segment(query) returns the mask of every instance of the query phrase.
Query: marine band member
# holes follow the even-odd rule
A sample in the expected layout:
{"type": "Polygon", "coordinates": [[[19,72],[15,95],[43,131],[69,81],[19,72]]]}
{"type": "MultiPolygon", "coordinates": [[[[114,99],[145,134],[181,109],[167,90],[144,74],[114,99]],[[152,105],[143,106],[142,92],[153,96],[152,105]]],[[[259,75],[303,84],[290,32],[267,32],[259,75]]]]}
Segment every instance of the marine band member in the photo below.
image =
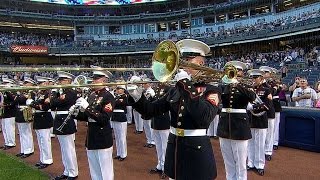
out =
{"type": "MultiPolygon", "coordinates": [[[[152,174],[160,174],[160,178],[164,180],[167,176],[164,172],[165,157],[168,139],[168,138],[170,131],[170,114],[171,113],[167,112],[162,114],[151,119],[151,127],[153,130],[153,138],[155,142],[156,149],[157,155],[157,163],[156,167],[151,169],[149,172],[152,174]]],[[[156,89],[155,92],[155,96],[153,97],[153,101],[159,100],[161,97],[165,95],[169,91],[170,87],[163,84],[159,84],[156,89]]]]}
{"type": "MultiPolygon", "coordinates": [[[[265,146],[266,136],[268,125],[268,118],[267,113],[260,116],[256,116],[251,113],[251,129],[252,139],[249,140],[248,147],[248,157],[247,170],[255,170],[260,176],[264,176],[265,158],[265,146]]],[[[272,92],[268,84],[264,81],[263,76],[263,72],[257,69],[253,69],[248,71],[249,76],[252,77],[254,82],[253,87],[256,94],[263,102],[263,104],[259,104],[253,105],[254,109],[252,111],[256,113],[263,112],[268,110],[272,101],[272,92]]]]}
{"type": "MultiPolygon", "coordinates": [[[[144,146],[145,147],[151,148],[155,147],[155,143],[153,139],[153,130],[151,128],[151,119],[146,118],[142,117],[141,117],[143,120],[143,128],[146,136],[147,142],[144,146]]],[[[153,98],[155,94],[155,92],[151,86],[151,84],[149,83],[145,83],[144,85],[143,83],[144,93],[145,97],[150,101],[153,101],[153,98]]],[[[146,78],[142,80],[145,81],[151,81],[151,79],[147,78],[146,78]]]]}
{"type": "MultiPolygon", "coordinates": [[[[226,172],[226,180],[240,179],[244,180],[247,179],[247,171],[246,167],[248,140],[252,138],[250,128],[250,123],[246,108],[249,102],[253,102],[256,97],[255,93],[247,88],[246,85],[242,84],[236,80],[232,83],[221,86],[222,90],[221,98],[223,107],[220,116],[220,120],[218,126],[217,134],[219,138],[221,150],[223,156],[226,172]]],[[[231,64],[238,69],[241,69],[240,73],[246,68],[245,64],[239,61],[232,61],[225,65],[231,64]]]]}
{"type": "MultiPolygon", "coordinates": [[[[35,109],[33,128],[35,131],[37,136],[38,144],[40,152],[40,161],[34,165],[40,169],[48,168],[47,167],[52,164],[53,164],[52,152],[51,141],[50,132],[50,128],[53,127],[53,119],[51,113],[50,111],[49,113],[50,106],[50,102],[47,100],[50,98],[51,94],[49,90],[40,90],[36,95],[35,101],[29,105],[35,109]]],[[[49,79],[45,77],[40,76],[36,76],[35,79],[39,84],[39,86],[47,86],[49,82],[49,79]]]]}
{"type": "MultiPolygon", "coordinates": [[[[56,179],[54,180],[67,179],[69,180],[78,178],[78,166],[76,152],[75,147],[74,136],[77,131],[75,122],[73,118],[68,119],[64,127],[61,132],[57,130],[62,124],[68,116],[70,107],[76,103],[77,97],[77,92],[70,88],[68,89],[60,89],[62,90],[55,95],[57,96],[52,97],[50,101],[51,105],[51,110],[55,112],[54,125],[53,131],[55,135],[57,135],[59,142],[61,150],[62,161],[64,166],[64,172],[60,175],[54,178],[56,179]]],[[[60,85],[66,85],[71,84],[72,80],[74,79],[74,75],[67,72],[62,71],[58,71],[58,80],[60,85]]]]}
{"type": "MultiPolygon", "coordinates": [[[[12,148],[16,146],[15,137],[15,116],[17,112],[17,105],[15,101],[16,95],[12,92],[4,92],[3,94],[3,98],[4,98],[2,107],[3,107],[2,121],[1,122],[2,127],[2,131],[4,138],[4,145],[2,148],[3,150],[7,150],[12,148]]],[[[6,78],[2,78],[3,85],[10,87],[11,86],[15,85],[16,83],[14,80],[6,78]]]]}
{"type": "MultiPolygon", "coordinates": [[[[164,169],[165,174],[171,179],[181,180],[190,179],[214,179],[217,175],[215,161],[210,139],[206,134],[207,129],[210,123],[218,111],[219,95],[219,90],[215,87],[210,85],[206,85],[202,83],[194,84],[191,81],[191,76],[196,74],[198,70],[186,69],[187,71],[181,70],[176,74],[175,78],[177,82],[175,86],[168,93],[158,100],[150,103],[142,93],[142,88],[132,87],[128,91],[130,95],[129,102],[133,104],[132,106],[146,118],[151,118],[167,112],[171,113],[171,124],[166,153],[164,169]]],[[[203,65],[205,60],[204,56],[210,52],[210,48],[204,43],[200,41],[189,39],[179,41],[176,45],[184,58],[191,63],[203,65]]]]}
{"type": "MultiPolygon", "coordinates": [[[[87,154],[88,158],[91,178],[94,179],[114,180],[113,160],[112,156],[113,150],[113,142],[112,131],[110,123],[110,120],[113,114],[113,110],[115,106],[115,101],[114,97],[110,92],[106,90],[106,87],[97,87],[92,90],[92,92],[86,101],[84,98],[79,98],[74,106],[70,107],[70,111],[74,111],[74,107],[79,107],[81,112],[77,115],[77,119],[87,121],[88,125],[86,141],[87,154]]],[[[93,84],[103,83],[107,83],[112,74],[107,71],[93,71],[93,84]]]]}
{"type": "MultiPolygon", "coordinates": [[[[34,148],[33,137],[32,132],[31,121],[25,120],[23,113],[24,108],[28,108],[27,106],[31,104],[35,97],[35,93],[31,92],[26,92],[17,94],[17,96],[15,100],[18,105],[19,110],[17,111],[16,118],[15,118],[19,132],[20,142],[20,153],[16,155],[17,157],[26,158],[34,154],[34,148]]],[[[23,86],[32,86],[36,84],[36,83],[33,79],[29,78],[25,78],[23,82],[23,86]]]]}
{"type": "Polygon", "coordinates": [[[115,106],[113,112],[112,121],[116,144],[116,155],[113,159],[117,159],[120,161],[124,161],[127,156],[127,139],[126,141],[127,135],[127,122],[126,113],[127,107],[126,109],[127,103],[127,96],[125,93],[125,85],[119,85],[116,87],[115,98],[115,106]]]}
{"type": "Polygon", "coordinates": [[[271,102],[269,108],[268,112],[267,110],[268,120],[268,127],[266,137],[265,148],[265,152],[266,160],[271,162],[273,150],[274,136],[275,117],[275,110],[274,105],[272,99],[273,99],[272,96],[276,94],[277,89],[273,88],[275,87],[274,82],[272,79],[271,75],[274,71],[273,72],[273,68],[266,66],[262,66],[258,69],[264,72],[263,76],[264,78],[264,82],[265,80],[272,92],[271,93],[271,102]]]}

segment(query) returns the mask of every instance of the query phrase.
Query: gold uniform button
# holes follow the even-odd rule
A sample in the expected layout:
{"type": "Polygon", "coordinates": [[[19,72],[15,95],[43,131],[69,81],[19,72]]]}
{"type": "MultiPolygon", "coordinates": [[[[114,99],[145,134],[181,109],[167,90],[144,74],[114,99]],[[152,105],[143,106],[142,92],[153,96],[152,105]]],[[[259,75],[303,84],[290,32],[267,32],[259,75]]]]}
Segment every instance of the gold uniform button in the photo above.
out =
{"type": "Polygon", "coordinates": [[[186,80],[183,80],[184,83],[186,83],[186,80]]]}
{"type": "Polygon", "coordinates": [[[233,96],[232,96],[229,98],[233,98],[233,96]]]}
{"type": "Polygon", "coordinates": [[[194,95],[197,93],[193,92],[191,93],[194,95]]]}
{"type": "Polygon", "coordinates": [[[233,103],[233,101],[230,101],[230,103],[233,103]]]}
{"type": "Polygon", "coordinates": [[[181,113],[177,116],[182,117],[182,114],[181,113]]]}
{"type": "Polygon", "coordinates": [[[233,90],[231,93],[232,94],[234,94],[233,90]]]}
{"type": "Polygon", "coordinates": [[[181,110],[184,110],[184,106],[181,106],[181,110]]]}
{"type": "Polygon", "coordinates": [[[189,90],[191,87],[192,86],[188,86],[189,90]]]}
{"type": "Polygon", "coordinates": [[[173,102],[172,98],[170,101],[171,102],[173,102]]]}
{"type": "Polygon", "coordinates": [[[183,123],[179,122],[177,124],[178,126],[182,126],[180,125],[183,123]]]}

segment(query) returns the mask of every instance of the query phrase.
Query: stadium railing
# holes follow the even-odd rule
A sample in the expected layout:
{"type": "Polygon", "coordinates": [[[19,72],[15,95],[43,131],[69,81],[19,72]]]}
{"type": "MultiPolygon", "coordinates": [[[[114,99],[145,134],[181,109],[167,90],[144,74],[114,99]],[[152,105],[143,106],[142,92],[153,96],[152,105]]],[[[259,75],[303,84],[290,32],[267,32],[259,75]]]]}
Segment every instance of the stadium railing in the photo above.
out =
{"type": "MultiPolygon", "coordinates": [[[[283,26],[274,27],[273,29],[267,29],[245,33],[241,33],[229,36],[208,37],[204,38],[196,38],[205,42],[211,46],[220,46],[230,44],[234,44],[250,42],[264,40],[272,39],[294,35],[294,33],[302,34],[311,31],[319,31],[320,23],[320,17],[310,19],[293,23],[283,26]]],[[[128,52],[153,51],[157,44],[136,44],[134,45],[116,45],[104,47],[92,46],[94,47],[54,47],[49,50],[50,54],[87,53],[105,53],[128,52]]]]}

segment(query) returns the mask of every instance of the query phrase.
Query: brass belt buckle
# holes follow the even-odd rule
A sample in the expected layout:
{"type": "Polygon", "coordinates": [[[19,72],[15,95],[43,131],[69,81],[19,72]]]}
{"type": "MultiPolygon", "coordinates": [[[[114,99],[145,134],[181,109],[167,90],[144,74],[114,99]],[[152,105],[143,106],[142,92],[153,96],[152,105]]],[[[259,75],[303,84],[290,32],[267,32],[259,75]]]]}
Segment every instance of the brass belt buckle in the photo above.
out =
{"type": "Polygon", "coordinates": [[[184,137],[184,129],[176,128],[176,132],[178,136],[184,137]]]}
{"type": "Polygon", "coordinates": [[[229,113],[231,113],[232,109],[233,108],[226,108],[226,112],[229,113]]]}

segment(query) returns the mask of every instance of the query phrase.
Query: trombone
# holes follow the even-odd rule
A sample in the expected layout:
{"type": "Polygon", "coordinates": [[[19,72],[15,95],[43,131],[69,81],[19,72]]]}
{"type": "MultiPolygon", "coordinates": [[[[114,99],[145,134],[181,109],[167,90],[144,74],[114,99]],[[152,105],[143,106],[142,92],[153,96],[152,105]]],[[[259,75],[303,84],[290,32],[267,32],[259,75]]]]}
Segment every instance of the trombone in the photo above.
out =
{"type": "Polygon", "coordinates": [[[69,67],[41,67],[37,68],[27,67],[18,67],[12,68],[4,67],[0,67],[0,72],[39,72],[58,71],[98,71],[147,71],[152,69],[150,68],[105,68],[99,67],[87,68],[69,67]]]}
{"type": "MultiPolygon", "coordinates": [[[[192,77],[193,81],[199,82],[198,81],[210,83],[211,82],[216,82],[222,80],[225,84],[233,83],[236,78],[237,72],[236,68],[231,65],[223,71],[218,70],[208,67],[191,63],[185,61],[180,58],[180,54],[178,49],[174,42],[169,40],[164,40],[157,46],[153,54],[152,59],[152,68],[86,68],[18,68],[10,70],[11,71],[27,71],[31,72],[46,71],[96,71],[94,70],[124,71],[131,70],[129,71],[144,70],[152,70],[154,77],[159,81],[146,81],[123,83],[109,82],[111,83],[89,84],[85,83],[81,84],[65,85],[40,86],[8,87],[0,87],[0,92],[7,91],[35,90],[53,89],[64,88],[73,88],[94,87],[115,86],[119,85],[140,84],[150,83],[169,82],[173,75],[180,68],[190,68],[199,71],[192,77]]],[[[0,66],[0,71],[9,71],[7,68],[1,68],[0,66]]]]}

